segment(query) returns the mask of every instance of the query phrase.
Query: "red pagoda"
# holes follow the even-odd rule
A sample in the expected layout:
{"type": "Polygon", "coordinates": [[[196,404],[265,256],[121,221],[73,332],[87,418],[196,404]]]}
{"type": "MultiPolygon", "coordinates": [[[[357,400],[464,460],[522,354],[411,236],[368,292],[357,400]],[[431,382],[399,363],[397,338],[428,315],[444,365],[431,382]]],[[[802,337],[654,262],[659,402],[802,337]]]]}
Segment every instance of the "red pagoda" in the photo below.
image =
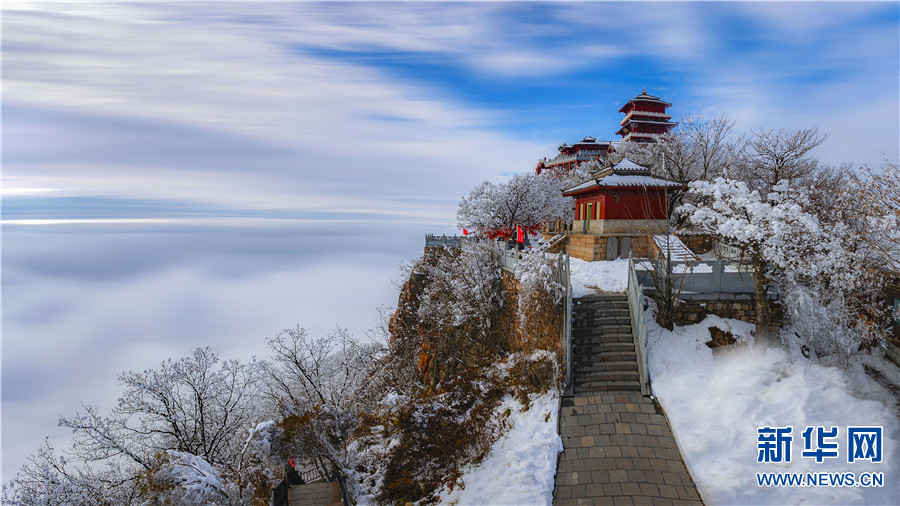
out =
{"type": "Polygon", "coordinates": [[[665,110],[673,105],[647,93],[645,88],[641,94],[628,101],[618,112],[625,113],[625,117],[620,123],[621,127],[615,134],[622,136],[622,141],[647,142],[655,142],[658,137],[669,132],[677,123],[670,121],[671,117],[665,110]]]}

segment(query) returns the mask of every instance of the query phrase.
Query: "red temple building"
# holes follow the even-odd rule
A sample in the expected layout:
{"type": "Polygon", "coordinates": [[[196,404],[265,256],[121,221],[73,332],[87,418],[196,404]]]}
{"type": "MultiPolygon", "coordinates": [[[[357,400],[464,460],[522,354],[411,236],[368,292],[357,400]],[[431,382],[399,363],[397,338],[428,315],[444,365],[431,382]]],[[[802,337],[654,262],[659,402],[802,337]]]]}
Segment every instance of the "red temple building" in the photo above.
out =
{"type": "Polygon", "coordinates": [[[615,134],[622,136],[622,141],[645,142],[655,142],[656,138],[669,132],[677,123],[671,122],[671,117],[665,110],[673,105],[649,94],[644,89],[641,94],[628,101],[619,111],[626,114],[620,123],[621,127],[615,134]]]}
{"type": "MultiPolygon", "coordinates": [[[[543,230],[545,236],[566,235],[566,248],[572,256],[592,261],[626,257],[633,252],[635,256],[649,256],[653,249],[651,235],[668,234],[668,199],[671,192],[685,189],[683,185],[650,176],[650,169],[626,159],[610,165],[610,155],[616,152],[617,141],[598,141],[593,137],[587,137],[572,145],[564,144],[560,146],[558,155],[551,159],[544,158],[537,163],[536,173],[566,174],[582,162],[594,162],[599,170],[586,181],[564,191],[563,195],[575,198],[575,219],[569,224],[558,222],[546,224],[543,230]]],[[[677,125],[665,111],[673,105],[643,91],[618,110],[625,114],[616,133],[622,137],[622,141],[653,143],[677,125]]]]}
{"type": "Polygon", "coordinates": [[[667,212],[669,194],[684,189],[682,184],[652,177],[649,169],[633,162],[627,158],[591,176],[588,181],[563,191],[563,195],[573,197],[575,201],[575,217],[568,234],[567,249],[572,256],[590,261],[627,257],[632,251],[637,256],[648,256],[651,246],[649,236],[669,233],[667,212]]]}
{"type": "Polygon", "coordinates": [[[585,137],[583,140],[572,145],[564,144],[558,147],[559,153],[555,158],[549,159],[545,158],[539,161],[536,168],[536,173],[540,174],[544,171],[551,171],[551,173],[563,173],[571,171],[579,163],[593,161],[598,162],[601,166],[605,163],[609,154],[615,151],[614,144],[612,141],[598,141],[593,137],[585,137]]]}

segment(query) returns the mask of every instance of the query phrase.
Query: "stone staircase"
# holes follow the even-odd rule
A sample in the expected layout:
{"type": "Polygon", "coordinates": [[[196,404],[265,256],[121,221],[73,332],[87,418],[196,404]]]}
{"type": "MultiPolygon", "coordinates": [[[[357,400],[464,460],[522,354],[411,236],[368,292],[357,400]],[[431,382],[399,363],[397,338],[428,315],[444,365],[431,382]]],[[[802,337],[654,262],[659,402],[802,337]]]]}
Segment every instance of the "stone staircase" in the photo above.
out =
{"type": "Polygon", "coordinates": [[[288,493],[287,506],[343,506],[341,490],[337,481],[331,482],[318,482],[291,486],[288,493]]]}
{"type": "Polygon", "coordinates": [[[573,326],[572,324],[574,394],[621,391],[640,392],[640,383],[636,353],[633,339],[627,295],[614,293],[588,296],[573,300],[573,326]]]}

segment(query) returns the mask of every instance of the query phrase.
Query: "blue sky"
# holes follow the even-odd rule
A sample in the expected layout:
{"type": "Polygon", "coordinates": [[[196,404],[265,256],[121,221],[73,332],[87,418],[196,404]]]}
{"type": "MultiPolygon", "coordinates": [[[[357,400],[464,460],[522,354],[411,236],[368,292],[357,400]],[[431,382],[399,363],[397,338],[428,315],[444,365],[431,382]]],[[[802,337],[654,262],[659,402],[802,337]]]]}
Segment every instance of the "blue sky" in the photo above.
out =
{"type": "Polygon", "coordinates": [[[3,473],[12,473],[45,433],[66,440],[54,427],[57,413],[71,413],[81,401],[109,406],[116,396],[115,372],[143,368],[209,344],[232,356],[265,355],[262,340],[279,329],[300,324],[322,333],[340,323],[360,335],[377,320],[376,305],[396,303],[396,264],[419,253],[425,232],[454,232],[456,204],[477,183],[533,169],[537,159],[587,135],[614,140],[621,105],[643,89],[672,103],[673,116],[728,113],[739,130],[817,126],[832,137],[814,152],[823,162],[880,165],[884,155],[896,164],[900,155],[900,9],[897,2],[611,3],[339,3],[15,2],[3,2],[2,291],[3,295],[3,473]]]}

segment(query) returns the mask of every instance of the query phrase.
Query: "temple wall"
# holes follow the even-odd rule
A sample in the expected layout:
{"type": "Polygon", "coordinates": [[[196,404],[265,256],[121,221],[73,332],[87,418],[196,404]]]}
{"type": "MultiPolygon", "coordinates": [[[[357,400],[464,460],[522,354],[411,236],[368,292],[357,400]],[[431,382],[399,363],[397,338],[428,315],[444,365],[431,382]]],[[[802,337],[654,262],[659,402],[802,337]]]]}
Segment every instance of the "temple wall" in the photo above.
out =
{"type": "MultiPolygon", "coordinates": [[[[596,261],[607,260],[607,246],[610,238],[615,236],[616,242],[620,244],[623,237],[628,237],[631,242],[631,248],[634,257],[643,257],[645,258],[649,256],[649,244],[650,240],[648,235],[614,234],[568,234],[567,238],[566,250],[571,256],[588,261],[596,261]]],[[[621,257],[621,250],[618,252],[621,257]]]]}
{"type": "MultiPolygon", "coordinates": [[[[589,234],[637,235],[658,234],[666,234],[668,230],[668,220],[644,220],[622,219],[602,219],[600,220],[590,220],[590,226],[587,232],[589,234]]],[[[572,235],[584,234],[584,220],[575,220],[573,223],[572,235]]]]}

